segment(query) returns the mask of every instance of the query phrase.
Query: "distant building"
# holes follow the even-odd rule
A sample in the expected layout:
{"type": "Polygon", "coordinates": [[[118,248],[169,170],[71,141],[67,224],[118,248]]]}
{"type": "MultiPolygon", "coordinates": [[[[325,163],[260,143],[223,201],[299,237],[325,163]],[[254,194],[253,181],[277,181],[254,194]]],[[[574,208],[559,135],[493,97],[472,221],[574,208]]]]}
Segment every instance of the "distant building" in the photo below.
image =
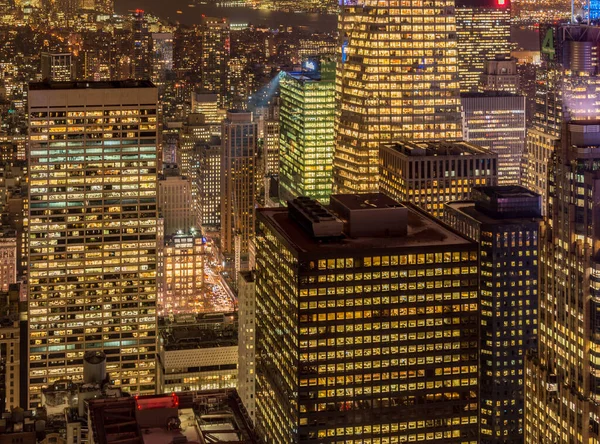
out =
{"type": "Polygon", "coordinates": [[[280,183],[280,198],[284,200],[302,195],[316,199],[323,203],[328,203],[333,184],[332,171],[334,137],[335,101],[335,73],[333,64],[324,62],[320,68],[318,60],[308,62],[312,67],[299,72],[287,72],[282,75],[280,81],[279,141],[280,163],[279,175],[280,183]]]}
{"type": "Polygon", "coordinates": [[[258,225],[256,243],[256,427],[267,442],[280,444],[317,442],[321,443],[366,442],[366,436],[376,436],[380,442],[415,442],[427,435],[435,443],[478,442],[478,375],[479,346],[478,249],[477,245],[410,204],[401,204],[382,194],[331,195],[330,211],[309,198],[297,198],[286,208],[257,209],[258,225]]]}
{"type": "Polygon", "coordinates": [[[236,260],[247,260],[250,240],[254,237],[255,226],[256,166],[257,134],[257,127],[251,112],[229,110],[223,124],[221,172],[221,254],[230,257],[236,256],[236,260]]]}
{"type": "Polygon", "coordinates": [[[380,187],[382,192],[399,201],[407,201],[415,204],[436,217],[442,217],[445,202],[469,199],[472,186],[485,185],[498,185],[498,156],[489,150],[467,142],[411,142],[407,141],[382,146],[380,150],[380,187]]]}
{"type": "Polygon", "coordinates": [[[486,60],[498,57],[505,58],[510,56],[511,46],[511,0],[456,0],[456,24],[461,92],[479,92],[480,78],[484,71],[486,60]]]}
{"type": "Polygon", "coordinates": [[[136,9],[133,13],[132,22],[133,29],[131,34],[133,50],[132,54],[133,58],[132,75],[134,79],[143,80],[150,79],[151,71],[151,45],[148,21],[145,17],[144,11],[140,9],[136,9]]]}
{"type": "Polygon", "coordinates": [[[202,48],[201,71],[201,83],[203,92],[218,94],[219,107],[226,107],[228,96],[228,83],[227,81],[228,65],[230,54],[230,34],[229,21],[225,18],[207,17],[203,16],[200,26],[202,48]]]}
{"type": "Polygon", "coordinates": [[[480,377],[481,434],[479,443],[494,444],[523,443],[524,375],[524,358],[528,351],[537,349],[538,272],[539,228],[541,217],[541,196],[519,186],[473,187],[472,201],[450,202],[445,205],[444,221],[465,235],[479,243],[480,253],[481,342],[480,377]]]}
{"type": "Polygon", "coordinates": [[[516,94],[520,89],[520,76],[518,71],[517,60],[512,58],[507,58],[499,57],[492,60],[486,60],[480,82],[480,89],[483,91],[501,91],[516,94]]]}
{"type": "Polygon", "coordinates": [[[17,232],[10,230],[8,231],[0,231],[0,291],[8,291],[10,284],[17,282],[17,257],[18,253],[17,248],[17,232]]]}
{"type": "Polygon", "coordinates": [[[239,272],[237,285],[238,291],[238,372],[237,390],[240,397],[253,422],[256,420],[256,393],[255,389],[256,379],[256,309],[254,272],[250,271],[239,272]]]}
{"type": "Polygon", "coordinates": [[[378,151],[381,145],[392,143],[397,140],[460,140],[462,136],[458,59],[456,14],[454,1],[409,1],[382,6],[378,0],[366,0],[358,4],[353,1],[341,2],[338,24],[338,44],[336,70],[336,102],[338,106],[335,127],[335,152],[333,164],[334,192],[366,193],[379,191],[378,151]]]}
{"type": "Polygon", "coordinates": [[[188,233],[191,229],[196,227],[196,222],[193,210],[192,193],[190,180],[186,177],[178,174],[177,170],[171,172],[168,166],[162,170],[166,173],[159,177],[158,184],[158,205],[161,216],[164,220],[164,231],[165,235],[169,235],[179,233],[188,233]]]}
{"type": "Polygon", "coordinates": [[[41,52],[41,63],[42,79],[54,81],[69,81],[73,80],[75,68],[72,53],[57,53],[41,52]]]}
{"type": "Polygon", "coordinates": [[[495,92],[461,94],[461,101],[463,108],[464,137],[466,141],[488,149],[498,155],[498,185],[520,185],[522,157],[525,149],[526,127],[526,102],[524,96],[503,92],[495,92]]]}
{"type": "Polygon", "coordinates": [[[164,83],[167,78],[167,74],[173,71],[173,33],[152,33],[151,38],[152,64],[152,80],[157,83],[164,83]]]}
{"type": "Polygon", "coordinates": [[[221,179],[222,170],[221,166],[222,158],[222,149],[221,139],[214,137],[208,142],[200,143],[195,146],[193,153],[193,170],[198,175],[192,182],[192,186],[196,191],[195,199],[196,211],[196,220],[203,230],[208,231],[215,231],[220,227],[221,221],[221,179]]]}
{"type": "MultiPolygon", "coordinates": [[[[26,381],[21,380],[24,372],[20,365],[26,365],[26,359],[21,360],[22,351],[27,350],[26,345],[22,344],[21,327],[20,321],[25,317],[21,315],[22,304],[20,302],[21,285],[14,284],[5,290],[0,290],[0,412],[6,412],[19,407],[26,396],[26,381]]],[[[22,326],[26,326],[25,320],[22,326]]]]}
{"type": "Polygon", "coordinates": [[[204,269],[205,263],[204,239],[200,232],[192,230],[191,232],[183,232],[166,236],[159,260],[158,305],[159,315],[164,316],[181,313],[197,313],[209,311],[210,307],[205,300],[205,273],[204,269]]]}
{"type": "Polygon", "coordinates": [[[236,387],[238,374],[237,366],[238,360],[238,336],[237,313],[214,313],[176,317],[175,322],[165,320],[166,324],[161,326],[159,360],[159,393],[169,393],[182,391],[215,390],[236,387]]]}

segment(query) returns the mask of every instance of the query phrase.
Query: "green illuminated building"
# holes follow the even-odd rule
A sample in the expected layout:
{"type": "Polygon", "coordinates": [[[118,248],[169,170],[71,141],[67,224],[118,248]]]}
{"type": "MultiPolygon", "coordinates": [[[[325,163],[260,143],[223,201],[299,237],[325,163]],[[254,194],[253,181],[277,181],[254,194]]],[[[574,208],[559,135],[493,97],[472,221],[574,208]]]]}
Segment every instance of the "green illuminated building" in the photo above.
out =
{"type": "Polygon", "coordinates": [[[333,63],[322,63],[320,73],[316,62],[306,62],[303,72],[289,72],[282,74],[280,81],[280,97],[281,101],[280,118],[280,194],[283,200],[303,195],[311,197],[323,203],[328,203],[332,185],[332,170],[334,135],[335,99],[335,71],[333,63]],[[307,69],[307,65],[314,69],[307,69]]]}

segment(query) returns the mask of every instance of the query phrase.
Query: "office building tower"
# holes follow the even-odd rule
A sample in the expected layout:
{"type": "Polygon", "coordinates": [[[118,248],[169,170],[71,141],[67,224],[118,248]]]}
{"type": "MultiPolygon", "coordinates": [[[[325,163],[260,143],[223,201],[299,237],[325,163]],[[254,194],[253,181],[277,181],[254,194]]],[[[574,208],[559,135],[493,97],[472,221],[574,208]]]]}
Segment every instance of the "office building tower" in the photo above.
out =
{"type": "Polygon", "coordinates": [[[210,142],[198,144],[194,150],[194,168],[197,172],[197,178],[192,185],[196,190],[197,196],[195,203],[197,207],[196,218],[204,231],[216,231],[220,227],[221,219],[221,178],[222,146],[220,138],[213,138],[210,142]]]}
{"type": "Polygon", "coordinates": [[[600,18],[600,1],[596,0],[588,0],[587,3],[588,9],[589,7],[588,17],[591,22],[597,23],[600,18]]]}
{"type": "Polygon", "coordinates": [[[167,75],[173,71],[173,33],[163,32],[161,33],[152,33],[151,37],[152,53],[152,80],[156,83],[164,83],[167,78],[167,75]]]}
{"type": "Polygon", "coordinates": [[[204,240],[201,232],[193,230],[165,236],[159,261],[158,310],[160,316],[168,316],[172,314],[191,313],[200,313],[208,310],[204,300],[204,240]]]}
{"type": "Polygon", "coordinates": [[[133,46],[132,59],[133,57],[132,75],[134,79],[149,79],[151,72],[150,39],[150,35],[148,27],[148,22],[144,15],[144,10],[138,9],[133,12],[132,27],[132,32],[131,34],[133,46]]]}
{"type": "Polygon", "coordinates": [[[202,114],[204,115],[205,123],[217,125],[218,131],[220,136],[220,126],[223,119],[223,116],[219,109],[219,98],[218,94],[208,93],[202,93],[194,92],[191,96],[191,101],[192,113],[202,114]]]}
{"type": "Polygon", "coordinates": [[[479,92],[480,77],[484,72],[486,60],[498,57],[503,58],[509,58],[511,49],[511,9],[510,0],[456,0],[456,22],[458,49],[460,84],[461,92],[479,92]]]}
{"type": "Polygon", "coordinates": [[[405,4],[380,3],[374,0],[366,0],[359,2],[343,2],[338,23],[341,50],[336,64],[336,102],[339,106],[335,123],[334,188],[339,192],[378,192],[378,151],[381,144],[405,139],[428,140],[457,140],[461,138],[461,127],[456,30],[454,0],[439,0],[422,4],[412,1],[405,4]]]}
{"type": "Polygon", "coordinates": [[[600,27],[576,24],[562,24],[541,27],[540,31],[542,63],[536,72],[536,109],[532,127],[528,131],[523,162],[523,185],[542,195],[545,210],[548,189],[546,167],[550,162],[555,146],[559,139],[563,120],[595,120],[600,118],[600,109],[598,105],[600,98],[600,71],[593,61],[596,57],[596,45],[600,38],[600,27]]]}
{"type": "Polygon", "coordinates": [[[594,442],[600,439],[599,407],[600,393],[599,372],[596,351],[600,346],[598,337],[600,305],[598,294],[600,280],[598,214],[592,203],[600,201],[600,188],[598,184],[598,165],[600,161],[600,132],[597,121],[574,121],[564,124],[560,147],[555,152],[550,169],[547,218],[542,228],[540,252],[539,286],[538,351],[527,356],[525,368],[525,443],[564,444],[574,442],[594,442]]]}
{"type": "Polygon", "coordinates": [[[453,202],[445,204],[444,221],[463,234],[479,243],[480,269],[480,340],[480,444],[494,444],[523,443],[524,377],[524,360],[526,351],[537,349],[538,279],[538,252],[539,226],[541,218],[541,196],[519,186],[500,186],[496,187],[474,187],[471,201],[453,202]]]}
{"type": "Polygon", "coordinates": [[[238,279],[238,373],[237,390],[244,406],[254,424],[256,420],[256,395],[255,391],[256,377],[256,368],[255,364],[256,356],[256,308],[254,271],[244,271],[239,273],[238,279]]]}
{"type": "Polygon", "coordinates": [[[323,63],[320,69],[316,66],[312,69],[299,72],[288,72],[282,75],[280,81],[280,109],[279,113],[280,129],[279,147],[280,151],[280,197],[285,200],[299,196],[307,196],[318,200],[323,203],[328,203],[332,188],[332,169],[334,134],[335,104],[335,70],[332,64],[323,63]]]}
{"type": "Polygon", "coordinates": [[[41,52],[41,65],[42,79],[50,81],[69,81],[73,79],[74,75],[74,70],[73,57],[71,53],[57,53],[41,52]]]}
{"type": "Polygon", "coordinates": [[[230,53],[230,31],[228,19],[224,18],[202,17],[202,21],[200,26],[201,32],[202,61],[201,66],[201,83],[203,92],[214,93],[219,96],[219,104],[221,108],[226,106],[229,93],[228,90],[228,65],[230,53]]]}
{"type": "Polygon", "coordinates": [[[128,392],[155,393],[157,228],[157,89],[148,81],[37,83],[29,84],[29,236],[28,297],[29,341],[29,408],[38,407],[42,388],[64,379],[82,380],[83,356],[86,351],[101,350],[107,354],[107,370],[116,384],[128,392]]]}
{"type": "Polygon", "coordinates": [[[166,165],[163,169],[163,175],[160,176],[158,182],[158,208],[161,216],[164,222],[164,234],[169,235],[179,233],[187,233],[191,229],[197,226],[193,210],[192,187],[191,183],[188,177],[180,175],[178,169],[173,165],[166,165]]]}
{"type": "Polygon", "coordinates": [[[472,186],[497,185],[498,179],[498,156],[489,150],[466,142],[406,142],[382,145],[380,152],[380,186],[382,192],[399,201],[407,201],[415,204],[436,217],[442,217],[445,202],[469,199],[472,186]]]}
{"type": "Polygon", "coordinates": [[[259,432],[271,443],[319,443],[409,442],[425,439],[438,443],[478,443],[478,264],[477,245],[410,204],[400,204],[385,195],[375,193],[358,195],[331,195],[331,211],[309,198],[301,197],[289,202],[288,208],[257,209],[256,269],[255,273],[257,349],[256,421],[259,432]]]}
{"type": "MultiPolygon", "coordinates": [[[[184,315],[174,316],[174,320],[167,318],[163,319],[165,326],[160,330],[161,341],[159,375],[161,383],[159,393],[187,392],[210,391],[214,394],[216,390],[229,389],[230,391],[236,387],[237,379],[238,345],[237,312],[221,313],[216,312],[193,315],[184,315]]],[[[232,439],[234,435],[209,431],[211,427],[218,427],[222,430],[226,430],[221,418],[212,417],[219,423],[208,424],[206,442],[221,442],[232,439]]]]}
{"type": "Polygon", "coordinates": [[[465,140],[478,146],[486,148],[498,155],[498,185],[516,185],[520,183],[522,157],[524,152],[526,133],[526,104],[524,96],[501,92],[488,92],[484,93],[465,93],[460,96],[463,109],[463,132],[465,140]]]}
{"type": "Polygon", "coordinates": [[[191,166],[191,159],[192,153],[196,144],[209,141],[212,136],[216,133],[220,134],[219,124],[211,123],[207,123],[206,114],[192,113],[188,115],[181,129],[180,136],[180,141],[177,162],[183,175],[190,177],[192,175],[191,166]]]}
{"type": "Polygon", "coordinates": [[[257,126],[254,121],[252,113],[234,110],[229,110],[222,126],[221,182],[221,253],[225,256],[230,258],[235,255],[236,259],[247,259],[250,241],[254,238],[255,224],[256,171],[257,126]]]}
{"type": "Polygon", "coordinates": [[[28,348],[22,347],[21,338],[22,330],[20,326],[21,313],[19,312],[20,294],[20,285],[16,284],[12,284],[8,290],[0,290],[0,403],[0,409],[4,412],[11,411],[21,405],[21,393],[23,389],[21,375],[25,373],[21,368],[22,363],[21,360],[21,351],[28,348]]]}
{"type": "Polygon", "coordinates": [[[484,70],[480,80],[480,89],[485,92],[492,91],[501,91],[516,94],[521,90],[520,79],[517,64],[517,60],[513,58],[496,57],[498,58],[491,60],[486,60],[484,66],[484,70]]]}
{"type": "Polygon", "coordinates": [[[0,233],[0,292],[4,291],[8,291],[10,284],[17,283],[17,239],[18,233],[12,230],[2,230],[0,233]]]}

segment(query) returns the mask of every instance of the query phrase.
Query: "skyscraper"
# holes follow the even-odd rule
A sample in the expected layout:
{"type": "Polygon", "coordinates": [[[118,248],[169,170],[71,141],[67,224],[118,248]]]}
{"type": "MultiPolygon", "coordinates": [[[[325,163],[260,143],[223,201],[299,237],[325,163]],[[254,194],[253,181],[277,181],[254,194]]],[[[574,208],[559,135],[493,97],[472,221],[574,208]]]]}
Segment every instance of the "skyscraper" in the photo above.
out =
{"type": "Polygon", "coordinates": [[[600,38],[600,27],[576,24],[547,25],[540,29],[542,64],[536,71],[536,107],[532,128],[528,129],[523,165],[523,184],[532,190],[542,195],[545,209],[548,187],[546,170],[560,136],[563,120],[600,119],[600,71],[597,65],[592,62],[597,56],[596,46],[600,38]]]}
{"type": "Polygon", "coordinates": [[[336,98],[338,109],[335,128],[334,185],[338,192],[370,192],[378,190],[378,151],[381,144],[403,139],[430,140],[458,140],[461,136],[461,129],[456,30],[454,0],[439,0],[424,3],[416,0],[397,3],[372,0],[356,1],[343,2],[338,23],[341,50],[337,61],[336,98]]]}
{"type": "Polygon", "coordinates": [[[30,147],[28,307],[29,331],[29,407],[36,407],[40,401],[41,389],[61,379],[82,380],[84,352],[91,350],[103,350],[107,356],[107,370],[117,385],[134,393],[155,393],[157,226],[156,183],[157,175],[157,90],[150,82],[142,81],[108,82],[34,83],[29,86],[29,131],[30,147]]]}
{"type": "Polygon", "coordinates": [[[537,348],[538,274],[539,225],[541,218],[541,196],[519,186],[473,187],[472,201],[450,202],[445,205],[444,220],[451,226],[466,236],[478,242],[480,247],[480,318],[481,322],[480,375],[481,434],[479,442],[483,444],[523,444],[524,378],[523,374],[525,353],[537,348]]]}
{"type": "Polygon", "coordinates": [[[468,199],[473,186],[497,185],[498,177],[498,162],[497,155],[489,150],[466,142],[445,143],[441,142],[405,142],[381,145],[380,154],[380,187],[382,192],[399,201],[408,201],[420,207],[432,215],[442,218],[445,202],[468,199]]]}
{"type": "Polygon", "coordinates": [[[196,206],[196,218],[204,231],[213,231],[219,228],[221,221],[221,178],[222,170],[221,166],[222,158],[222,146],[220,138],[213,138],[210,142],[197,144],[193,152],[193,168],[197,173],[197,177],[192,183],[192,188],[196,190],[196,198],[194,203],[196,206]]]}
{"type": "Polygon", "coordinates": [[[497,58],[504,59],[510,57],[511,45],[511,0],[456,0],[456,28],[457,26],[460,87],[462,92],[478,92],[481,74],[483,74],[486,60],[497,58]]]}
{"type": "Polygon", "coordinates": [[[173,33],[163,32],[161,33],[152,33],[151,38],[152,48],[152,81],[161,83],[165,81],[168,73],[172,72],[173,68],[173,33]]]}
{"type": "MultiPolygon", "coordinates": [[[[321,68],[317,67],[301,72],[288,72],[282,75],[280,81],[280,109],[279,113],[280,129],[279,133],[280,163],[280,199],[285,200],[303,195],[316,199],[323,203],[328,203],[332,187],[332,171],[335,107],[335,73],[333,64],[324,64],[321,68]]],[[[317,61],[309,62],[318,65],[317,61]]]]}
{"type": "Polygon", "coordinates": [[[255,209],[256,185],[255,170],[257,134],[257,127],[251,112],[229,110],[223,124],[222,136],[221,185],[221,253],[231,258],[235,255],[241,258],[247,257],[249,249],[249,242],[254,237],[255,223],[255,209]],[[236,238],[238,238],[238,244],[236,249],[236,238]]]}
{"type": "Polygon", "coordinates": [[[223,18],[207,17],[203,17],[201,25],[202,58],[201,71],[201,84],[204,92],[215,93],[219,95],[219,103],[221,107],[225,107],[229,96],[227,76],[230,51],[230,32],[228,19],[223,18]]]}
{"type": "Polygon", "coordinates": [[[600,222],[596,203],[600,201],[598,166],[600,162],[600,130],[597,121],[573,121],[564,125],[560,148],[556,150],[550,169],[547,220],[543,225],[540,251],[539,288],[539,328],[538,351],[527,357],[525,369],[525,443],[556,444],[598,441],[600,428],[600,370],[597,357],[600,341],[598,334],[600,330],[600,265],[599,256],[600,235],[598,229],[600,222]]]}
{"type": "Polygon", "coordinates": [[[42,79],[54,81],[69,81],[73,79],[74,72],[73,57],[71,53],[57,53],[41,52],[41,63],[42,79]]]}
{"type": "Polygon", "coordinates": [[[488,149],[498,155],[498,185],[515,185],[520,184],[522,158],[524,151],[526,132],[525,97],[511,93],[490,91],[483,93],[461,93],[461,102],[463,107],[464,129],[464,136],[466,141],[488,149]]]}
{"type": "Polygon", "coordinates": [[[403,205],[381,194],[358,195],[331,195],[331,211],[309,198],[297,198],[286,208],[257,209],[256,268],[255,276],[256,302],[257,428],[268,442],[279,444],[318,442],[322,443],[409,442],[426,439],[436,443],[478,443],[478,264],[477,245],[411,205],[403,205]]]}
{"type": "Polygon", "coordinates": [[[181,175],[175,165],[165,165],[163,172],[158,181],[158,208],[164,224],[164,235],[171,235],[179,232],[184,233],[188,233],[190,229],[196,227],[196,222],[193,205],[192,192],[192,186],[188,177],[181,175]]]}
{"type": "Polygon", "coordinates": [[[150,37],[147,20],[144,15],[144,10],[138,9],[133,12],[132,28],[133,58],[132,76],[136,79],[149,79],[151,72],[150,41],[150,37]]]}

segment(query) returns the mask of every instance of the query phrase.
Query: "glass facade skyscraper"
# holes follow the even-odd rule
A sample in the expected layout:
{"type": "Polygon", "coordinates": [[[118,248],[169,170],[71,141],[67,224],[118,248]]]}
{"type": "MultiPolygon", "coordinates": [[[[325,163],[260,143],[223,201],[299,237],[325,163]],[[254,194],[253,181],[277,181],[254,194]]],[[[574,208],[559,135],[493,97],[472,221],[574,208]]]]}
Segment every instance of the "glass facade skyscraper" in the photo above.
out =
{"type": "Polygon", "coordinates": [[[321,67],[320,72],[290,72],[283,75],[280,80],[279,145],[280,153],[280,199],[286,199],[304,195],[318,200],[324,203],[328,202],[332,187],[332,171],[335,105],[334,94],[335,96],[334,67],[330,64],[321,67]]]}
{"type": "Polygon", "coordinates": [[[81,380],[84,366],[83,357],[87,350],[102,350],[107,356],[107,370],[118,387],[136,393],[154,394],[157,314],[157,89],[148,81],[107,82],[32,83],[29,88],[30,183],[29,192],[29,282],[28,305],[29,333],[29,407],[36,407],[41,399],[41,389],[61,379],[81,380]]]}
{"type": "Polygon", "coordinates": [[[367,192],[378,191],[378,151],[381,144],[404,139],[427,140],[456,140],[461,138],[461,122],[458,71],[458,57],[454,0],[423,1],[419,0],[386,1],[370,0],[350,0],[342,4],[338,24],[340,50],[337,63],[336,98],[338,109],[335,128],[334,187],[338,192],[367,192]]]}

